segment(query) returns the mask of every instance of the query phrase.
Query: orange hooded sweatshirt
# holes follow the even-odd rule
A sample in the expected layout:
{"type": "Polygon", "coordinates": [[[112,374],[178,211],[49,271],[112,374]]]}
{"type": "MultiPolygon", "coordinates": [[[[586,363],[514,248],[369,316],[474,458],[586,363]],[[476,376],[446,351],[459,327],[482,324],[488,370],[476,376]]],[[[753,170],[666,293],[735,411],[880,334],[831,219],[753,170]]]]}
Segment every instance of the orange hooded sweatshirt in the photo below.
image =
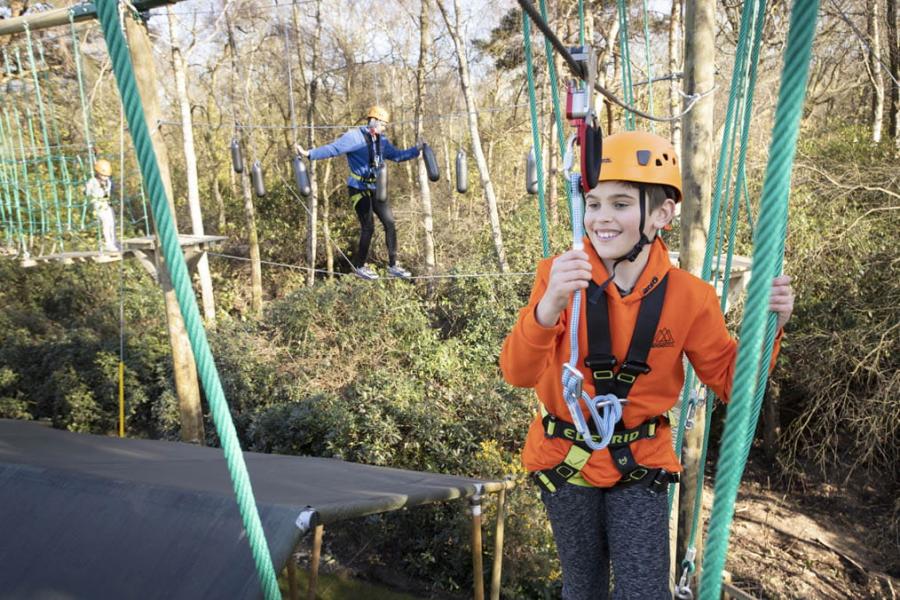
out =
{"type": "MultiPolygon", "coordinates": [[[[727,402],[730,396],[738,345],[728,333],[714,288],[706,282],[685,271],[672,266],[665,244],[657,237],[652,244],[647,263],[632,292],[623,298],[614,284],[606,288],[612,351],[620,366],[625,359],[635,325],[641,300],[668,273],[668,282],[663,307],[654,341],[647,360],[652,370],[636,379],[623,410],[622,422],[626,428],[632,428],[651,418],[664,414],[676,404],[684,382],[683,355],[687,356],[701,381],[727,402]]],[[[503,345],[500,357],[500,366],[506,382],[519,387],[534,387],[540,400],[550,413],[565,421],[572,420],[562,395],[562,365],[569,360],[569,328],[572,304],[563,312],[555,326],[547,328],[537,322],[534,311],[546,291],[553,257],[538,263],[535,283],[528,303],[503,345]]],[[[552,468],[563,461],[572,443],[565,439],[545,437],[539,410],[530,426],[522,456],[524,467],[530,471],[552,468]]],[[[632,443],[631,448],[637,463],[677,473],[681,468],[673,449],[671,426],[665,424],[658,428],[656,436],[632,443]]],[[[614,465],[608,450],[594,451],[581,473],[586,482],[598,487],[612,487],[622,476],[614,465]]],[[[596,395],[590,370],[583,365],[588,349],[585,312],[588,302],[582,302],[578,336],[579,352],[577,366],[584,376],[584,390],[592,396],[596,395]]],[[[605,267],[586,236],[583,244],[592,266],[593,279],[599,286],[609,277],[605,267]]],[[[774,365],[782,335],[779,331],[772,359],[774,365]]],[[[586,420],[591,421],[587,409],[583,408],[586,420]]]]}

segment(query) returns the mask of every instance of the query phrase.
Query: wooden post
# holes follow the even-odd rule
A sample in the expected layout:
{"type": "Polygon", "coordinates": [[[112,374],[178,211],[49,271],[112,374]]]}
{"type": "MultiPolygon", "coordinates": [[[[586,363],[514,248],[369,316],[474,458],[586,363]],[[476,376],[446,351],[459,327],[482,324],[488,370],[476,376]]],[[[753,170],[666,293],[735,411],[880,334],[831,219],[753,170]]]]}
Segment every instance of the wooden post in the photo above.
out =
{"type": "MultiPolygon", "coordinates": [[[[698,101],[684,119],[682,137],[683,190],[686,201],[682,203],[680,267],[696,275],[701,273],[705,252],[712,194],[713,126],[714,94],[709,94],[698,101]]],[[[715,83],[715,0],[685,0],[684,38],[685,42],[684,67],[684,90],[687,95],[711,91],[715,83]]],[[[680,496],[677,562],[683,559],[686,552],[696,493],[697,478],[703,477],[703,466],[699,462],[704,434],[704,409],[699,405],[694,418],[695,426],[685,434],[682,459],[684,472],[680,485],[680,496]]],[[[700,570],[699,557],[702,553],[702,536],[698,535],[696,540],[697,556],[697,578],[700,570]]]]}
{"type": "Polygon", "coordinates": [[[310,560],[310,576],[307,597],[308,600],[315,600],[316,596],[316,589],[318,578],[318,573],[321,554],[321,549],[324,527],[322,524],[315,526],[313,542],[312,553],[310,560]]]}
{"type": "Polygon", "coordinates": [[[497,520],[496,524],[494,552],[491,581],[490,596],[490,600],[499,600],[500,596],[501,582],[501,576],[503,553],[504,531],[506,508],[506,488],[500,490],[498,497],[497,520]]]}
{"type": "Polygon", "coordinates": [[[484,600],[483,562],[482,551],[482,537],[481,526],[482,522],[481,491],[481,485],[478,484],[476,493],[470,499],[470,503],[472,519],[471,540],[473,572],[473,596],[475,600],[484,600]]]}
{"type": "MultiPolygon", "coordinates": [[[[196,365],[185,326],[168,270],[160,254],[159,282],[164,294],[165,306],[173,364],[173,371],[179,403],[181,422],[181,440],[188,442],[204,444],[204,430],[196,365]]],[[[124,20],[126,34],[138,90],[142,100],[145,118],[150,128],[151,139],[175,228],[177,230],[167,150],[157,124],[163,119],[157,96],[159,84],[155,69],[151,42],[144,22],[129,13],[124,20]]]]}

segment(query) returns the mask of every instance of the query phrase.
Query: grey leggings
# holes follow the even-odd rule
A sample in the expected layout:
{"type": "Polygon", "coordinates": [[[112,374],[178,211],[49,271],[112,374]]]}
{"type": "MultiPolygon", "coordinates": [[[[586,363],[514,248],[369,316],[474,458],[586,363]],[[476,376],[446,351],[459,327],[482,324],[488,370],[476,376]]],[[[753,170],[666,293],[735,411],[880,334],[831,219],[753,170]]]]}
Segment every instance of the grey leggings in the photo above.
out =
{"type": "Polygon", "coordinates": [[[667,496],[665,492],[654,494],[644,485],[621,486],[613,488],[596,488],[566,484],[552,494],[542,490],[541,497],[549,517],[561,562],[563,582],[562,599],[570,600],[671,600],[672,596],[669,587],[669,545],[667,496]],[[610,597],[610,566],[612,571],[613,589],[610,597]]]}

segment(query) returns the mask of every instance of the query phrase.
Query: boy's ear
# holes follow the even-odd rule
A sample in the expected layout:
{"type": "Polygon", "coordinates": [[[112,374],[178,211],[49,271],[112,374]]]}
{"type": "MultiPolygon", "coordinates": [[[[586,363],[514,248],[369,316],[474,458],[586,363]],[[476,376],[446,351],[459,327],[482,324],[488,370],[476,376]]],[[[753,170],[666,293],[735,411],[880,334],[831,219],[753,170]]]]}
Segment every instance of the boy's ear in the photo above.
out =
{"type": "Polygon", "coordinates": [[[675,217],[676,208],[676,204],[674,200],[670,198],[666,198],[662,204],[651,213],[651,220],[655,229],[657,230],[665,228],[675,217]]]}

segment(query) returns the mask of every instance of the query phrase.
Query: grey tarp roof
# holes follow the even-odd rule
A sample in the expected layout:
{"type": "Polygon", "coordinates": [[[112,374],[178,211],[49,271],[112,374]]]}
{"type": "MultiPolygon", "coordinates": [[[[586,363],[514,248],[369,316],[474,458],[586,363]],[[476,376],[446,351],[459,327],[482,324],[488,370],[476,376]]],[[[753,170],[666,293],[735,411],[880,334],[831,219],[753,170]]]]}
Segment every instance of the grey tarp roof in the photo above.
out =
{"type": "MultiPolygon", "coordinates": [[[[255,598],[261,593],[222,452],[218,449],[173,442],[116,438],[59,431],[37,423],[0,419],[0,598],[255,598]]],[[[283,567],[302,532],[295,523],[300,514],[311,507],[321,523],[474,495],[480,483],[486,492],[500,489],[505,483],[363,465],[333,459],[245,453],[245,458],[275,567],[283,567]]]]}

